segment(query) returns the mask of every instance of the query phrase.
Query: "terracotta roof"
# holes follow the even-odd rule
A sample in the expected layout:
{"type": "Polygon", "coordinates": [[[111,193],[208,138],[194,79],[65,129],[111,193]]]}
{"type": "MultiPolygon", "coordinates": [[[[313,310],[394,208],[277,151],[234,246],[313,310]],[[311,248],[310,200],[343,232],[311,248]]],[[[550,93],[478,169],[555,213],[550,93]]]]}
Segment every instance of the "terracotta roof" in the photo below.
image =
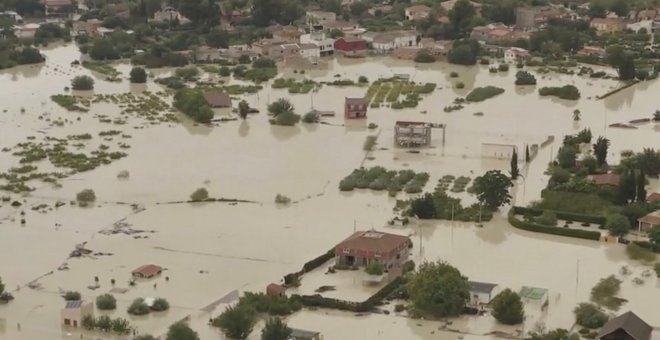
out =
{"type": "Polygon", "coordinates": [[[407,8],[406,7],[406,11],[421,12],[427,12],[431,10],[431,8],[425,5],[421,4],[417,5],[414,5],[407,8]]]}
{"type": "Polygon", "coordinates": [[[607,174],[604,174],[592,175],[588,177],[597,185],[606,185],[619,186],[620,182],[620,175],[611,173],[607,174]]]}
{"type": "Polygon", "coordinates": [[[646,201],[650,203],[658,201],[660,201],[660,192],[653,192],[647,196],[646,201]]]}
{"type": "Polygon", "coordinates": [[[138,273],[144,276],[151,276],[155,275],[159,272],[163,270],[161,267],[153,264],[147,264],[149,265],[144,265],[132,271],[132,274],[138,274],[138,273]]]}
{"type": "Polygon", "coordinates": [[[356,232],[348,238],[340,243],[338,246],[340,248],[386,254],[401,247],[402,245],[411,243],[408,237],[399,235],[380,232],[373,230],[368,231],[360,231],[356,232]]]}
{"type": "Polygon", "coordinates": [[[368,103],[366,99],[362,98],[345,98],[345,104],[352,105],[367,105],[368,103]]]}
{"type": "Polygon", "coordinates": [[[203,96],[207,103],[212,107],[218,108],[222,108],[231,107],[231,99],[228,94],[222,92],[215,91],[211,92],[207,92],[203,94],[203,96]]]}
{"type": "Polygon", "coordinates": [[[636,340],[650,340],[653,328],[632,312],[629,311],[621,315],[608,321],[599,332],[598,338],[601,338],[618,330],[622,330],[631,337],[636,340]]]}
{"type": "Polygon", "coordinates": [[[270,292],[276,292],[279,294],[284,293],[286,290],[286,288],[281,285],[274,283],[272,283],[267,286],[267,291],[270,292]]]}
{"type": "Polygon", "coordinates": [[[653,225],[660,225],[660,211],[656,211],[648,214],[638,219],[638,222],[645,223],[653,225]]]}

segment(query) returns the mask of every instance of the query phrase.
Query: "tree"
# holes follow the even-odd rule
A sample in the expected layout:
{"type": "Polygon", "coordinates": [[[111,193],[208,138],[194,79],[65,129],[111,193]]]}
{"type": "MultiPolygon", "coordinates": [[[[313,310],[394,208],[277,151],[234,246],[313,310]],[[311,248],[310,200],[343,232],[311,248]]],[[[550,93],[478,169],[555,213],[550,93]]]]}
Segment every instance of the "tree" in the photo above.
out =
{"type": "Polygon", "coordinates": [[[120,54],[115,47],[116,46],[112,39],[105,37],[94,40],[89,50],[89,55],[92,59],[97,60],[115,60],[120,58],[120,54]]]}
{"type": "Polygon", "coordinates": [[[231,72],[231,70],[226,66],[222,66],[219,70],[219,75],[223,77],[227,77],[230,76],[231,72]]]}
{"type": "Polygon", "coordinates": [[[207,190],[204,188],[199,188],[193,192],[190,197],[191,201],[196,202],[198,202],[206,200],[209,198],[209,194],[207,190]]]}
{"type": "Polygon", "coordinates": [[[140,67],[133,67],[130,73],[130,82],[133,83],[145,83],[147,80],[147,74],[144,68],[140,67]]]}
{"type": "Polygon", "coordinates": [[[573,112],[573,120],[577,122],[578,120],[579,122],[581,118],[581,114],[580,110],[576,109],[573,112]]]}
{"type": "Polygon", "coordinates": [[[175,323],[170,326],[167,334],[165,340],[198,340],[200,339],[197,333],[193,330],[183,321],[180,321],[175,323]]]}
{"type": "Polygon", "coordinates": [[[281,98],[268,105],[268,112],[274,116],[275,117],[285,112],[291,112],[295,111],[293,106],[289,100],[284,98],[281,98]]]}
{"type": "Polygon", "coordinates": [[[96,319],[90,314],[86,314],[81,321],[81,326],[84,328],[82,329],[90,330],[94,330],[96,327],[96,319]]]}
{"type": "Polygon", "coordinates": [[[519,295],[507,288],[496,296],[491,303],[492,310],[492,314],[496,320],[504,324],[511,325],[522,323],[524,316],[524,309],[522,301],[519,295]]]}
{"type": "Polygon", "coordinates": [[[415,62],[420,63],[431,63],[435,62],[435,57],[426,49],[420,49],[417,53],[414,59],[415,62]]]}
{"type": "Polygon", "coordinates": [[[512,156],[510,163],[510,171],[511,179],[515,181],[519,175],[518,160],[516,149],[514,147],[513,151],[512,156]]]}
{"type": "Polygon", "coordinates": [[[63,298],[67,301],[76,301],[81,300],[81,295],[79,292],[75,291],[67,291],[63,296],[63,298]]]}
{"type": "Polygon", "coordinates": [[[4,292],[5,285],[4,284],[2,281],[1,277],[0,279],[0,294],[3,294],[4,292]]]}
{"type": "Polygon", "coordinates": [[[435,207],[434,203],[433,194],[427,193],[421,197],[412,201],[410,209],[411,214],[421,219],[431,219],[435,217],[435,207]]]}
{"type": "Polygon", "coordinates": [[[649,241],[655,245],[656,247],[660,247],[660,225],[655,225],[649,232],[649,241]]]}
{"type": "Polygon", "coordinates": [[[415,311],[421,314],[436,317],[451,317],[460,315],[469,299],[469,285],[466,277],[462,276],[459,270],[445,262],[440,261],[436,262],[429,262],[423,263],[415,273],[410,278],[407,284],[407,289],[410,296],[410,300],[415,311]]]}
{"type": "Polygon", "coordinates": [[[637,171],[636,182],[636,198],[635,198],[637,202],[645,202],[646,200],[647,193],[645,188],[646,184],[646,176],[643,170],[639,170],[637,171]]]}
{"type": "Polygon", "coordinates": [[[261,340],[288,340],[290,337],[292,332],[290,328],[279,318],[272,318],[267,320],[261,334],[261,340]]]}
{"type": "Polygon", "coordinates": [[[71,88],[74,90],[84,91],[87,90],[92,90],[94,86],[94,81],[91,77],[84,75],[82,76],[77,76],[72,79],[71,84],[71,88]]]}
{"type": "Polygon", "coordinates": [[[131,315],[145,315],[149,313],[150,312],[150,308],[149,307],[142,298],[138,298],[134,300],[133,301],[127,310],[127,313],[131,315]]]}
{"type": "Polygon", "coordinates": [[[182,88],[175,93],[174,97],[173,106],[175,107],[191,118],[195,121],[201,123],[209,123],[215,114],[204,98],[202,92],[196,89],[182,88]]]}
{"type": "Polygon", "coordinates": [[[600,1],[591,1],[589,8],[588,15],[592,18],[603,18],[607,15],[607,10],[603,3],[600,1]]]}
{"type": "Polygon", "coordinates": [[[213,325],[220,328],[225,334],[228,337],[236,339],[246,339],[252,331],[256,321],[256,315],[254,310],[250,307],[240,305],[236,306],[231,306],[226,308],[224,312],[213,321],[213,325]]]}
{"type": "Polygon", "coordinates": [[[469,44],[463,43],[459,43],[458,41],[454,43],[454,47],[449,53],[447,58],[449,63],[457,64],[462,65],[475,65],[477,62],[478,48],[477,50],[469,44]]]}
{"type": "Polygon", "coordinates": [[[112,326],[112,320],[109,316],[105,315],[101,315],[103,316],[99,316],[96,320],[96,328],[97,328],[102,331],[108,332],[111,330],[112,326]]]}
{"type": "Polygon", "coordinates": [[[530,73],[531,72],[523,71],[518,71],[516,74],[516,79],[515,84],[518,85],[536,85],[537,82],[535,76],[530,73]]]}
{"type": "Polygon", "coordinates": [[[115,318],[117,319],[113,319],[111,323],[111,327],[112,331],[118,334],[126,334],[130,333],[131,327],[129,321],[123,318],[115,318]]]}
{"type": "Polygon", "coordinates": [[[320,6],[321,10],[325,11],[332,12],[338,15],[341,14],[342,6],[341,1],[339,0],[321,0],[320,2],[320,6]]]}
{"type": "Polygon", "coordinates": [[[112,310],[116,309],[116,300],[113,295],[109,294],[105,294],[98,296],[96,299],[96,305],[99,310],[112,310]]]}
{"type": "Polygon", "coordinates": [[[530,146],[526,145],[525,154],[525,162],[527,163],[531,162],[530,151],[529,152],[529,147],[530,146]]]}
{"type": "Polygon", "coordinates": [[[511,202],[511,196],[509,193],[509,188],[513,186],[513,184],[510,178],[502,173],[498,170],[490,170],[483,175],[476,178],[474,182],[474,186],[475,192],[480,203],[483,204],[490,209],[494,210],[503,205],[511,202]]]}
{"type": "Polygon", "coordinates": [[[336,39],[344,36],[344,32],[342,30],[335,28],[333,28],[330,32],[330,36],[332,39],[336,39]]]}
{"type": "Polygon", "coordinates": [[[571,169],[575,167],[576,163],[576,152],[573,147],[568,145],[563,145],[565,146],[560,147],[559,152],[558,150],[557,160],[560,166],[565,169],[571,169]]]}
{"type": "Polygon", "coordinates": [[[367,12],[370,7],[371,6],[369,2],[363,0],[361,1],[356,1],[351,4],[349,8],[350,10],[350,14],[355,17],[361,17],[367,12]]]}
{"type": "Polygon", "coordinates": [[[607,60],[610,65],[617,70],[620,80],[630,80],[635,78],[636,72],[634,62],[634,57],[628,53],[624,47],[620,45],[614,45],[607,48],[607,60]]]}
{"type": "Polygon", "coordinates": [[[158,298],[156,299],[155,299],[151,307],[150,306],[151,310],[156,311],[165,311],[169,309],[169,304],[167,300],[163,298],[158,298]]]}
{"type": "Polygon", "coordinates": [[[248,115],[250,109],[249,105],[245,100],[241,100],[238,105],[239,115],[242,119],[246,119],[248,115]]]}
{"type": "Polygon", "coordinates": [[[382,275],[385,269],[382,263],[378,262],[373,262],[366,266],[365,272],[370,275],[382,275]]]}
{"type": "Polygon", "coordinates": [[[609,231],[611,235],[616,236],[624,236],[631,230],[631,225],[628,219],[624,215],[618,214],[610,214],[606,219],[605,228],[609,231]]]}
{"type": "Polygon", "coordinates": [[[574,310],[575,317],[576,319],[576,323],[584,327],[593,329],[602,327],[606,323],[608,319],[607,315],[600,309],[597,305],[589,303],[580,303],[574,310]]]}
{"type": "Polygon", "coordinates": [[[621,17],[625,17],[629,15],[630,7],[628,3],[628,0],[615,0],[611,2],[609,10],[617,14],[617,15],[621,17]]]}
{"type": "Polygon", "coordinates": [[[610,143],[609,139],[602,137],[598,137],[595,144],[593,144],[593,150],[597,160],[598,164],[598,166],[602,166],[608,163],[606,161],[607,155],[607,154],[610,143]]]}
{"type": "Polygon", "coordinates": [[[449,11],[448,15],[453,32],[453,38],[461,38],[467,35],[471,28],[471,23],[476,14],[476,11],[472,5],[468,0],[460,0],[454,4],[453,8],[449,11]]]}
{"type": "Polygon", "coordinates": [[[227,48],[229,44],[230,38],[230,34],[226,30],[222,30],[214,29],[209,32],[206,36],[206,43],[210,46],[216,48],[227,48]]]}

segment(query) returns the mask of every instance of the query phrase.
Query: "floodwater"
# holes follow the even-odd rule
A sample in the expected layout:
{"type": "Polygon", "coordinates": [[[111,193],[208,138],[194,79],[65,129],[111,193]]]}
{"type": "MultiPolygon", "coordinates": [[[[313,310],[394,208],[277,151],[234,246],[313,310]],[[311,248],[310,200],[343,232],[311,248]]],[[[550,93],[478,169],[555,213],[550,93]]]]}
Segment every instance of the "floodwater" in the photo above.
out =
{"type": "MultiPolygon", "coordinates": [[[[313,108],[336,111],[337,116],[325,119],[328,125],[270,126],[265,111],[267,102],[290,95],[284,90],[265,89],[256,94],[240,96],[263,112],[244,121],[232,121],[212,127],[195,125],[181,116],[182,123],[149,124],[141,118],[129,118],[126,125],[101,124],[94,115],[118,116],[120,110],[112,104],[94,104],[89,113],[66,112],[48,98],[62,92],[74,75],[91,74],[97,79],[94,93],[102,94],[163,90],[153,82],[140,86],[107,82],[99,75],[69,63],[81,56],[72,44],[47,49],[47,64],[1,71],[0,113],[0,147],[10,147],[29,138],[60,137],[88,132],[95,137],[85,147],[93,150],[101,143],[115,145],[120,140],[102,141],[97,133],[114,128],[130,135],[128,157],[61,181],[61,187],[35,182],[36,190],[23,198],[12,194],[12,200],[24,200],[24,207],[14,208],[4,202],[0,208],[0,277],[17,299],[0,307],[0,338],[25,340],[79,338],[79,332],[59,327],[60,291],[76,290],[89,300],[112,289],[110,279],[127,292],[117,295],[118,309],[108,315],[128,318],[141,333],[164,334],[170,324],[187,316],[204,340],[223,337],[206,322],[223,310],[224,304],[204,309],[235,291],[259,291],[329,249],[356,229],[374,228],[412,236],[414,261],[449,261],[472,280],[496,283],[516,290],[524,285],[549,289],[549,310],[543,314],[538,306],[528,305],[525,330],[573,326],[573,306],[588,299],[590,288],[601,278],[618,273],[622,266],[630,267],[632,274],[623,278],[621,296],[629,300],[621,310],[633,310],[652,325],[660,326],[655,301],[660,298],[660,282],[648,277],[641,286],[631,282],[650,267],[627,259],[623,246],[524,232],[508,226],[503,213],[480,229],[471,224],[432,220],[401,227],[386,227],[396,200],[386,194],[366,191],[338,192],[338,181],[360,165],[430,172],[429,191],[444,174],[475,177],[490,169],[508,170],[509,161],[482,157],[482,143],[509,144],[524,148],[524,144],[539,144],[552,134],[556,141],[541,149],[535,160],[521,171],[526,177],[515,186],[514,201],[521,205],[537,199],[548,178],[542,174],[563,137],[585,127],[611,140],[610,160],[616,162],[620,151],[658,145],[660,134],[657,124],[645,124],[634,130],[607,128],[607,124],[648,117],[657,107],[658,81],[639,84],[600,101],[593,99],[618,86],[617,82],[551,73],[537,77],[540,86],[574,84],[582,91],[582,100],[571,102],[539,97],[534,89],[513,87],[515,68],[504,74],[490,74],[485,66],[461,67],[441,63],[419,66],[386,58],[362,60],[328,59],[321,69],[298,74],[286,69],[285,75],[332,82],[335,74],[355,80],[362,74],[371,80],[407,72],[415,82],[436,82],[439,88],[420,102],[419,108],[396,111],[384,108],[370,110],[366,121],[343,123],[343,97],[362,97],[367,88],[326,86],[314,94],[289,96],[299,114],[313,108]],[[447,124],[444,146],[440,130],[434,130],[433,146],[415,155],[393,147],[393,125],[396,120],[417,120],[447,124]],[[441,111],[457,97],[465,96],[476,85],[505,87],[505,94],[451,113],[441,111]],[[166,297],[172,309],[144,317],[128,317],[125,311],[132,300],[139,297],[166,297]],[[206,187],[212,197],[248,200],[255,203],[164,204],[184,200],[198,187],[206,187]],[[167,268],[161,277],[128,286],[130,270],[150,262],[167,268]],[[97,233],[122,219],[136,229],[152,231],[144,239],[122,234],[106,235],[97,233]],[[95,207],[82,208],[68,204],[81,189],[94,188],[98,201],[95,207]],[[66,259],[76,244],[87,241],[86,248],[109,255],[66,259]],[[378,134],[378,145],[366,158],[362,146],[366,136],[378,134]],[[29,208],[46,202],[51,208],[57,200],[68,205],[42,213],[29,208]],[[70,121],[59,128],[37,117],[41,114],[70,121]],[[295,201],[287,206],[276,205],[273,197],[280,192],[295,201]],[[573,109],[582,111],[582,120],[576,124],[572,119],[573,109]],[[41,289],[32,290],[25,285],[37,278],[41,289]],[[116,179],[122,169],[131,172],[128,180],[116,179]],[[452,89],[454,81],[464,81],[466,89],[452,89]],[[98,275],[101,288],[89,290],[98,275]],[[380,125],[376,130],[366,129],[371,122],[380,125]],[[459,73],[459,79],[449,78],[451,70],[459,73]],[[145,209],[135,211],[129,204],[136,204],[145,209]],[[69,270],[56,269],[65,262],[69,270]]],[[[288,318],[291,327],[321,331],[326,339],[455,339],[456,333],[440,332],[441,322],[411,320],[395,314],[361,316],[320,310],[303,311],[288,318]]],[[[515,333],[515,328],[497,326],[490,316],[457,319],[449,328],[465,332],[465,339],[488,338],[493,330],[515,333]]],[[[18,159],[9,153],[0,153],[0,171],[17,165],[18,159]]],[[[362,301],[365,289],[346,284],[346,297],[362,301]]],[[[311,290],[324,283],[322,272],[302,283],[311,290]]],[[[131,66],[121,63],[118,67],[126,79],[131,66]]],[[[347,282],[351,279],[332,277],[327,282],[347,282]]],[[[99,334],[84,334],[86,338],[112,338],[99,334]]],[[[475,200],[466,194],[458,195],[468,202],[475,200]]],[[[660,190],[657,180],[651,186],[660,190]]]]}

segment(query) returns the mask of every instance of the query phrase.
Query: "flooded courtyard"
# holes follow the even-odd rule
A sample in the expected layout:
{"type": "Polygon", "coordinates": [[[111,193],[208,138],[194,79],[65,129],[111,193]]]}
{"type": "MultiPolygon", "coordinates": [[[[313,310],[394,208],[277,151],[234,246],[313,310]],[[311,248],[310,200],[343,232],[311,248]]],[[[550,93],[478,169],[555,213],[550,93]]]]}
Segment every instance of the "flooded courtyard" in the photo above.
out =
{"type": "MultiPolygon", "coordinates": [[[[114,289],[118,308],[108,315],[127,318],[141,333],[164,334],[171,323],[187,317],[202,339],[224,338],[207,320],[218,315],[237,292],[259,292],[349,236],[354,230],[377,229],[412,237],[412,259],[417,263],[444,259],[462,271],[470,280],[495,283],[516,290],[524,286],[546,288],[549,293],[549,307],[543,313],[539,306],[527,305],[524,332],[541,327],[571,329],[575,304],[588,301],[591,287],[604,277],[617,274],[623,281],[621,296],[628,300],[620,311],[632,310],[653,326],[660,326],[656,300],[660,299],[660,281],[648,277],[642,285],[631,282],[650,268],[627,258],[624,246],[527,232],[509,226],[504,209],[480,229],[473,223],[442,221],[414,222],[406,226],[388,226],[396,201],[412,195],[362,190],[339,192],[337,183],[357,167],[379,165],[392,170],[410,169],[431,174],[424,191],[431,191],[442,175],[476,177],[491,169],[509,170],[509,159],[488,158],[483,143],[524,146],[542,143],[551,135],[556,141],[542,148],[532,162],[521,167],[523,176],[512,192],[516,206],[538,200],[548,178],[544,173],[564,137],[588,126],[594,135],[611,139],[609,161],[617,163],[621,151],[660,146],[660,124],[646,123],[635,129],[610,129],[609,124],[647,117],[658,108],[659,81],[642,82],[600,101],[595,98],[621,85],[616,81],[552,73],[537,75],[538,85],[530,88],[513,86],[516,70],[491,74],[486,66],[463,67],[441,63],[422,66],[387,58],[365,59],[328,59],[318,68],[302,74],[280,68],[280,76],[327,81],[365,76],[370,80],[408,73],[412,81],[437,83],[436,91],[423,97],[416,109],[393,110],[385,107],[369,110],[366,121],[344,121],[343,114],[344,97],[363,97],[368,87],[324,87],[312,94],[288,94],[287,89],[271,89],[268,83],[258,93],[238,96],[262,112],[247,119],[200,126],[178,113],[179,122],[152,123],[138,116],[121,116],[119,107],[110,103],[92,104],[88,113],[69,112],[51,101],[50,95],[63,94],[73,75],[90,74],[96,79],[94,94],[157,92],[165,89],[151,80],[144,86],[104,81],[102,76],[70,63],[81,55],[72,44],[46,49],[46,64],[0,71],[0,147],[11,147],[24,141],[89,133],[93,136],[80,150],[93,150],[104,144],[116,150],[121,142],[129,144],[124,158],[60,180],[61,187],[37,181],[28,183],[36,188],[27,195],[8,194],[20,207],[4,202],[0,208],[0,276],[16,299],[0,308],[0,338],[33,340],[79,338],[79,332],[60,328],[61,291],[79,291],[87,301],[114,289]],[[393,131],[396,120],[428,122],[447,125],[443,143],[442,130],[433,129],[432,147],[413,154],[394,146],[393,131]],[[289,98],[300,115],[314,109],[335,111],[335,116],[322,119],[325,124],[300,124],[292,128],[269,124],[265,106],[280,97],[289,98]],[[450,113],[442,112],[457,97],[464,97],[474,86],[502,86],[504,94],[450,113]],[[135,318],[125,312],[133,298],[164,297],[170,301],[171,310],[135,318]],[[537,87],[574,84],[583,94],[576,102],[539,97],[537,87]],[[166,269],[158,278],[129,285],[131,270],[150,262],[166,269]],[[207,189],[211,197],[240,200],[245,202],[181,203],[199,186],[207,189]],[[94,189],[97,199],[95,206],[84,208],[69,204],[82,189],[94,189]],[[101,234],[119,221],[146,234],[101,234]],[[68,259],[69,253],[82,243],[96,255],[68,259]],[[374,150],[366,154],[362,147],[367,136],[378,135],[374,150]],[[125,125],[99,123],[98,115],[126,119],[125,125]],[[114,129],[131,138],[102,138],[98,133],[114,129]],[[284,206],[273,202],[277,193],[291,197],[292,203],[284,206]],[[574,123],[572,111],[579,108],[583,119],[574,123]],[[618,274],[625,265],[633,272],[625,277],[618,274]],[[131,177],[121,180],[116,175],[126,169],[131,177]],[[456,81],[464,82],[465,89],[454,89],[456,81]],[[90,290],[98,276],[100,288],[90,290]],[[59,126],[51,123],[59,119],[67,122],[59,126]],[[367,123],[379,125],[368,130],[367,123]],[[449,77],[454,70],[460,77],[449,77]]],[[[462,331],[464,339],[491,338],[492,331],[514,332],[514,327],[502,327],[490,316],[462,317],[441,331],[442,322],[409,319],[395,313],[360,316],[324,310],[302,310],[287,319],[291,327],[321,331],[326,339],[457,339],[448,329],[462,331]]],[[[346,277],[327,278],[322,269],[303,277],[301,290],[337,282],[343,298],[361,301],[373,293],[346,277]]],[[[0,172],[19,165],[17,157],[3,151],[0,155],[0,172]]],[[[127,78],[131,65],[118,63],[117,69],[127,78]]],[[[456,196],[471,204],[475,197],[462,193],[456,196]]],[[[155,75],[168,75],[172,70],[156,70],[155,75]]],[[[650,188],[660,192],[660,183],[654,181],[650,188]]],[[[101,334],[84,334],[85,338],[102,338],[101,334]]],[[[42,160],[44,170],[53,167],[42,160]]],[[[249,339],[259,338],[256,330],[249,339]]]]}

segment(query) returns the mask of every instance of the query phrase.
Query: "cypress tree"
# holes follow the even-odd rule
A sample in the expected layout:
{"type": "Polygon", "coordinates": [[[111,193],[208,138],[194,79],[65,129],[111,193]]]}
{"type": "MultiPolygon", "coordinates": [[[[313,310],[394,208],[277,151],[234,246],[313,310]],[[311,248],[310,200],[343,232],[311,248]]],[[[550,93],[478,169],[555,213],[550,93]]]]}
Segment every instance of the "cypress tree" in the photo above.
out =
{"type": "Polygon", "coordinates": [[[516,180],[519,175],[518,162],[518,158],[516,150],[515,151],[515,147],[512,154],[511,163],[511,168],[510,172],[512,180],[516,180]]]}
{"type": "Polygon", "coordinates": [[[530,156],[529,147],[530,146],[526,145],[525,156],[525,162],[528,163],[531,161],[530,156]]]}

